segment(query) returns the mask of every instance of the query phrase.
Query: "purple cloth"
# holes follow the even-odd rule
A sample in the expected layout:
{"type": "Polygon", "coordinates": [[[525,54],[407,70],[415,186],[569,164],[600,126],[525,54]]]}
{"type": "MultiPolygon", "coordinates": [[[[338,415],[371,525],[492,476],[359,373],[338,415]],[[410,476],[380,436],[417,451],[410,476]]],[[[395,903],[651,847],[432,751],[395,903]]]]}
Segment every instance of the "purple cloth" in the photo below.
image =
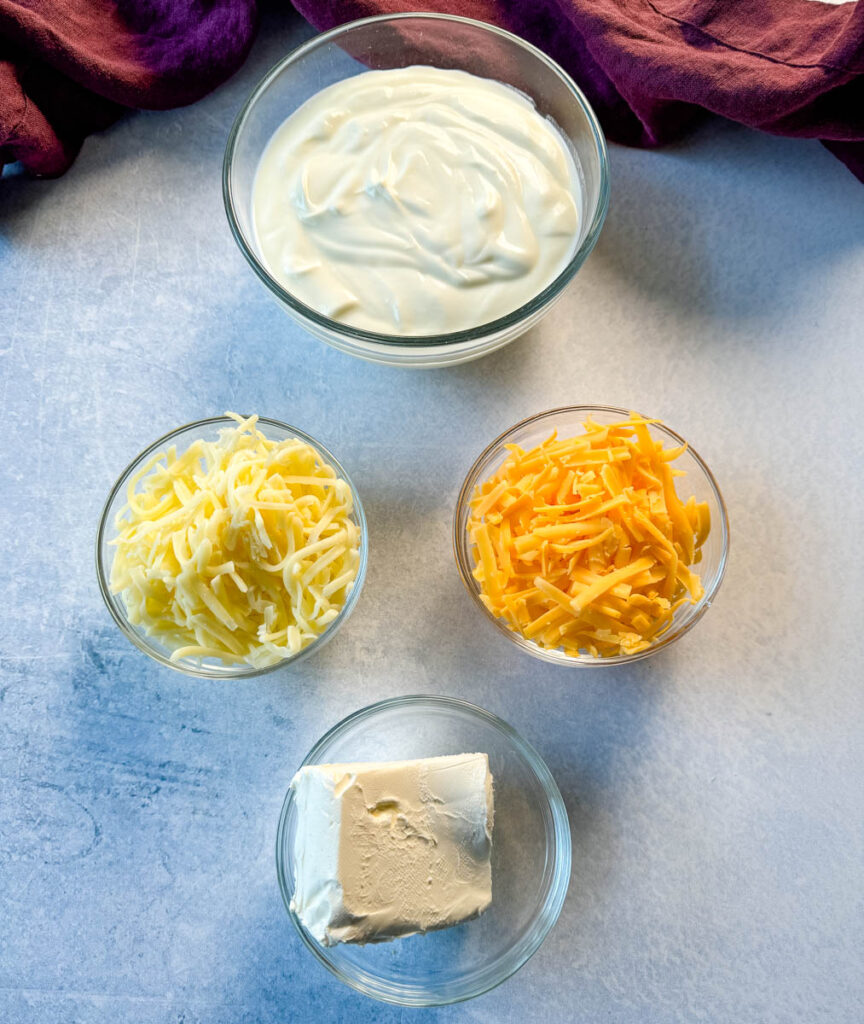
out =
{"type": "Polygon", "coordinates": [[[158,109],[184,105],[196,101],[233,73],[247,55],[256,28],[256,0],[0,0],[0,164],[19,161],[33,174],[56,175],[68,168],[86,135],[111,123],[127,107],[158,109]]]}
{"type": "MultiPolygon", "coordinates": [[[[499,24],[535,43],[568,70],[586,92],[611,140],[633,145],[655,146],[678,138],[706,111],[776,134],[818,138],[864,181],[864,0],[837,6],[810,0],[447,0],[434,4],[413,0],[295,0],[295,6],[319,29],[375,13],[434,9],[499,24]]],[[[67,169],[86,135],[107,125],[127,107],[164,108],[192,103],[227,78],[245,58],[256,26],[255,0],[0,0],[0,164],[20,160],[33,174],[54,175],[67,169]]]]}
{"type": "Polygon", "coordinates": [[[819,139],[864,182],[864,0],[838,5],[809,0],[443,0],[434,4],[408,0],[294,0],[295,6],[315,27],[324,28],[374,14],[427,10],[456,14],[498,24],[537,45],[565,68],[585,92],[610,139],[630,145],[655,146],[677,139],[706,111],[773,134],[819,139]]]}

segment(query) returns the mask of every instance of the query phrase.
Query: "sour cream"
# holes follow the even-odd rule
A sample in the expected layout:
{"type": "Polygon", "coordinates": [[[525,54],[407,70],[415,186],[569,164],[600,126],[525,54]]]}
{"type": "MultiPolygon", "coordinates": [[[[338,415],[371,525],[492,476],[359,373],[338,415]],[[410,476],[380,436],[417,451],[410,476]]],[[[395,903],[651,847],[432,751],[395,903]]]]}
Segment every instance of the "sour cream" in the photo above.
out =
{"type": "Polygon", "coordinates": [[[277,129],[262,156],[253,187],[252,210],[258,250],[270,273],[297,299],[327,317],[359,328],[394,335],[431,335],[468,329],[489,322],[522,306],[552,282],[571,259],[578,242],[581,188],[576,162],[562,135],[521,93],[501,83],[459,71],[416,66],[404,69],[367,72],[339,82],[312,96],[277,129]]]}

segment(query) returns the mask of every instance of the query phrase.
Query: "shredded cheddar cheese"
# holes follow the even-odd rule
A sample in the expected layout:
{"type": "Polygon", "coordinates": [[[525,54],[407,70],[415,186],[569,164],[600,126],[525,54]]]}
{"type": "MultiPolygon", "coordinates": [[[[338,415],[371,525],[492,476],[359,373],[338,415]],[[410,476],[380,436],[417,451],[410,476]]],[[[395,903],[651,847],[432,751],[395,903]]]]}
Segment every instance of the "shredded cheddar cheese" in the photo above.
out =
{"type": "Polygon", "coordinates": [[[679,500],[674,478],[683,474],[670,465],[686,448],[664,449],[647,428],[652,422],[632,413],[628,420],[606,426],[586,419],[582,435],[560,440],[556,433],[530,451],[508,444],[509,456],[494,475],[474,490],[468,525],[481,601],[511,629],[545,648],[563,650],[567,655],[603,657],[637,653],[649,647],[670,627],[676,610],[687,601],[696,604],[704,594],[699,576],[690,568],[701,560],[701,548],[711,528],[708,504],[679,500]]]}
{"type": "Polygon", "coordinates": [[[257,415],[246,419],[227,413],[238,425],[221,431],[217,441],[196,440],[180,455],[174,446],[153,456],[129,481],[126,504],[117,515],[110,583],[112,591],[121,595],[131,624],[139,626],[170,650],[172,660],[207,657],[264,668],[298,652],[315,640],[339,614],[355,582],[360,562],[360,528],[353,519],[351,488],[313,447],[297,439],[271,441],[256,427],[257,415]]]}

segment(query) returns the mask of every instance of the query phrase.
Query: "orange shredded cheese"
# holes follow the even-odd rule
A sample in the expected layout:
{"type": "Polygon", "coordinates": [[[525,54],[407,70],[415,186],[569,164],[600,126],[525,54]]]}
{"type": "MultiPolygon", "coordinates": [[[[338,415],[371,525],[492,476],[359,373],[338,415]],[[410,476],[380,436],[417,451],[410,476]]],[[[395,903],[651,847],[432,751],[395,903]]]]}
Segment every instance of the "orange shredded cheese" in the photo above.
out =
{"type": "Polygon", "coordinates": [[[704,594],[700,579],[691,567],[702,559],[700,549],[710,530],[709,507],[691,497],[683,503],[676,492],[675,477],[683,474],[669,465],[685,451],[687,445],[667,450],[647,428],[655,422],[631,413],[629,419],[608,426],[586,419],[583,434],[560,440],[555,432],[545,442],[525,452],[519,445],[508,445],[509,456],[494,475],[476,488],[467,525],[482,602],[509,628],[545,648],[562,650],[570,656],[606,657],[638,653],[651,645],[672,625],[675,611],[686,602],[696,604],[704,594]]]}

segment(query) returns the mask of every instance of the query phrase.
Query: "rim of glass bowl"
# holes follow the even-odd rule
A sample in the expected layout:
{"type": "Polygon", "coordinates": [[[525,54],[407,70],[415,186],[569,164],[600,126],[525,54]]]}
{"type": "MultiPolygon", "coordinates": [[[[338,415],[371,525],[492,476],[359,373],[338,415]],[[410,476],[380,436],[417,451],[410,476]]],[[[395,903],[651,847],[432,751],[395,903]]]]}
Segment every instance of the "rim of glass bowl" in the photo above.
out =
{"type": "Polygon", "coordinates": [[[113,486],[103,507],[96,538],[96,568],[101,595],[112,617],[124,635],[140,650],[161,664],[193,677],[213,679],[234,679],[260,676],[303,660],[328,642],[349,617],[357,602],[365,580],[368,557],[368,533],[365,513],[355,485],[340,463],[324,445],[312,436],[289,424],[267,417],[258,417],[257,425],[276,427],[311,445],[349,486],[352,495],[353,513],[361,533],[360,563],[353,588],[338,615],[312,643],[295,654],[285,658],[273,665],[257,668],[248,665],[220,668],[199,667],[172,661],[154,646],[129,623],[122,604],[122,597],[111,592],[109,584],[110,566],[103,557],[103,548],[114,529],[113,519],[110,523],[108,517],[115,499],[126,487],[129,479],[148,458],[186,432],[216,426],[236,426],[236,421],[223,415],[190,422],[163,435],[141,452],[128,464],[113,486]]]}
{"type": "Polygon", "coordinates": [[[594,247],[605,219],[609,201],[608,154],[604,135],[593,110],[582,92],[572,79],[558,64],[536,47],[519,37],[496,26],[459,16],[425,12],[406,12],[359,19],[336,27],[315,37],[293,50],[270,69],[258,83],[236,117],[230,132],[224,156],[222,182],[223,200],[231,231],[240,250],[259,279],[284,304],[319,327],[361,343],[387,346],[432,347],[480,341],[510,328],[531,316],[559,294],[576,274],[594,247]],[[255,103],[284,69],[315,49],[359,27],[405,19],[424,19],[462,23],[510,40],[542,61],[567,87],[587,119],[598,154],[600,185],[597,205],[586,236],[568,264],[550,284],[525,304],[504,316],[469,329],[437,335],[393,335],[364,330],[329,318],[301,302],[272,277],[247,241],[235,212],[232,169],[237,139],[255,103]]]}
{"type": "Polygon", "coordinates": [[[361,970],[355,978],[330,960],[325,949],[310,937],[290,906],[291,896],[288,867],[283,856],[288,819],[294,802],[294,792],[289,788],[282,806],[276,837],[276,865],[281,894],[289,917],[305,945],[326,968],[342,982],[367,996],[384,1002],[407,1006],[438,1006],[460,1002],[485,994],[513,976],[537,951],[558,919],[568,891],[571,870],[572,846],[567,810],[556,782],[544,760],[534,747],[506,722],[491,712],[462,699],[442,695],[412,694],[383,700],[365,707],[343,718],[320,738],[305,757],[300,767],[314,763],[334,739],[358,723],[383,711],[404,706],[422,706],[443,707],[485,720],[506,737],[521,753],[538,779],[548,801],[547,835],[554,838],[553,856],[547,855],[544,871],[544,880],[548,879],[548,892],[542,908],[526,936],[505,955],[506,970],[495,970],[492,964],[479,972],[473,989],[438,998],[425,997],[414,988],[408,989],[396,983],[382,983],[361,970]]]}
{"type": "Polygon", "coordinates": [[[556,665],[591,668],[628,664],[650,656],[669,646],[688,632],[702,617],[710,606],[725,575],[729,549],[729,526],[727,509],[720,489],[710,469],[695,449],[678,433],[662,423],[651,424],[679,445],[685,444],[708,482],[719,507],[722,548],[716,576],[686,622],[672,628],[651,646],[637,653],[603,658],[587,655],[569,656],[558,650],[549,650],[509,629],[502,620],[492,615],[480,599],[479,590],[473,577],[469,543],[467,537],[467,511],[473,492],[482,472],[488,471],[487,462],[494,451],[521,429],[537,422],[567,414],[612,413],[627,419],[631,412],[617,407],[600,405],[578,405],[554,408],[523,419],[500,434],[482,451],[469,470],[458,495],[453,523],[453,547],[458,570],[463,583],[486,618],[514,643],[529,654],[556,665]]]}

